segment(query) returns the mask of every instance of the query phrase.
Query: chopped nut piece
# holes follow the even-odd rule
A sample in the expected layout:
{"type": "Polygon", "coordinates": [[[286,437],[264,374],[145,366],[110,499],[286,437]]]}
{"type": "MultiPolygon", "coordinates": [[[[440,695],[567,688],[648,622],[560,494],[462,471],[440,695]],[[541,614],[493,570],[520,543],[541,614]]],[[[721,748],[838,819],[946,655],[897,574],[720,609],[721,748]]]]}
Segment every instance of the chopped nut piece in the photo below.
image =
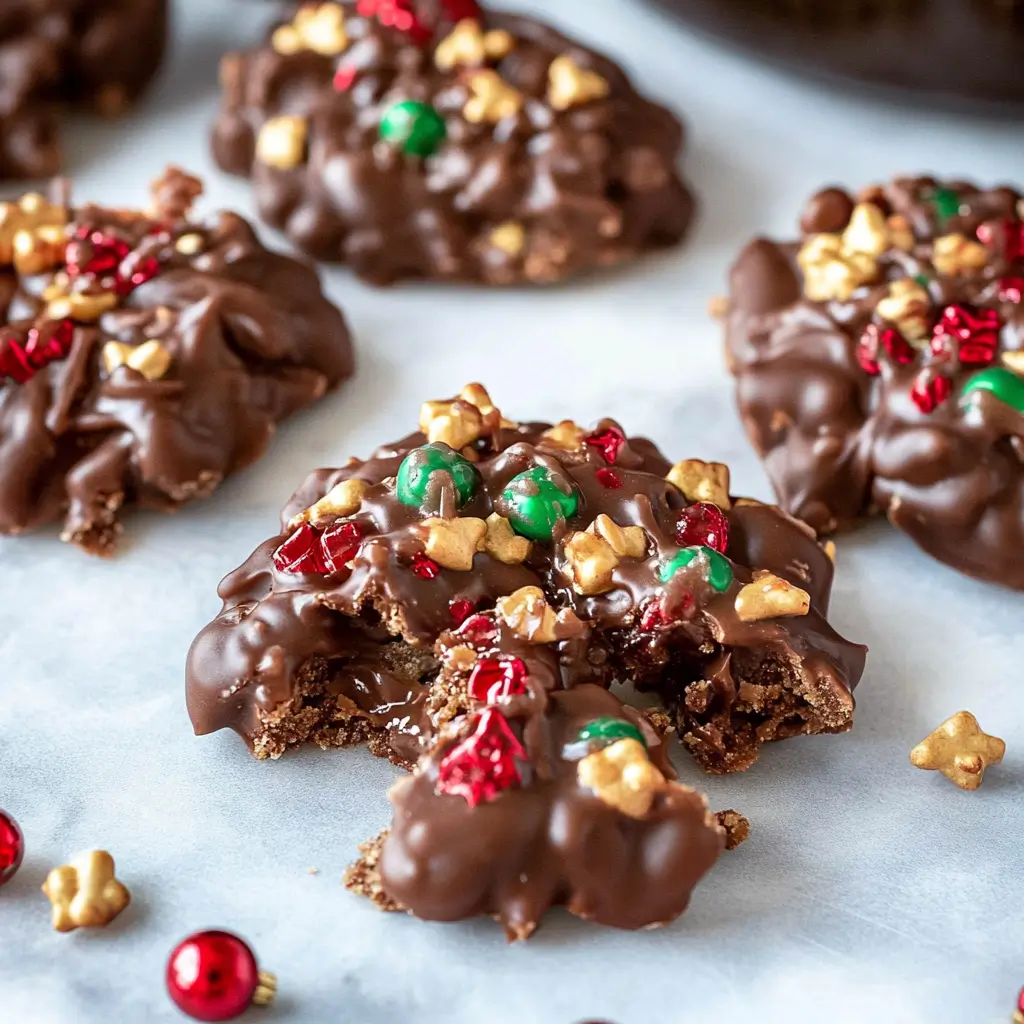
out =
{"type": "Polygon", "coordinates": [[[714,462],[706,462],[696,459],[687,459],[676,463],[667,475],[667,479],[682,491],[687,500],[710,502],[727,512],[731,507],[731,502],[729,494],[730,474],[728,466],[714,462]]]}
{"type": "Polygon", "coordinates": [[[482,519],[470,517],[449,518],[430,518],[423,521],[419,528],[426,531],[425,548],[427,556],[445,568],[458,571],[467,571],[472,569],[475,552],[484,551],[484,539],[487,532],[487,525],[482,519]]]}
{"type": "Polygon", "coordinates": [[[599,514],[588,528],[588,531],[595,534],[604,540],[618,556],[640,559],[646,555],[647,545],[647,535],[645,530],[638,526],[621,527],[605,514],[599,514]]]}
{"type": "Polygon", "coordinates": [[[316,526],[322,526],[335,519],[348,517],[357,513],[361,507],[363,496],[370,487],[365,481],[357,479],[349,479],[336,484],[329,492],[307,509],[293,517],[289,526],[293,530],[305,522],[310,522],[316,526]]]}
{"type": "Polygon", "coordinates": [[[15,268],[19,273],[28,275],[41,273],[58,265],[63,261],[66,244],[65,231],[64,227],[55,225],[45,225],[33,230],[22,229],[15,234],[13,244],[13,260],[15,268]]]}
{"type": "Polygon", "coordinates": [[[175,249],[180,253],[187,256],[195,255],[202,251],[204,244],[203,237],[199,234],[192,232],[182,236],[175,242],[175,249]]]}
{"type": "Polygon", "coordinates": [[[570,535],[565,541],[564,548],[566,576],[572,581],[573,589],[584,595],[592,595],[605,592],[612,588],[612,573],[619,563],[619,557],[608,542],[596,534],[584,532],[577,532],[570,535]]]}
{"type": "Polygon", "coordinates": [[[548,103],[554,110],[563,111],[607,96],[610,90],[608,81],[597,73],[580,67],[570,55],[563,55],[556,58],[549,67],[548,103]]]}
{"type": "Polygon", "coordinates": [[[114,341],[107,342],[103,347],[102,354],[107,372],[111,373],[121,366],[126,366],[138,372],[152,382],[163,377],[171,365],[172,358],[169,352],[159,341],[151,340],[137,347],[114,341]]]}
{"type": "Polygon", "coordinates": [[[479,439],[484,434],[484,418],[479,408],[470,402],[459,399],[452,402],[438,401],[427,402],[422,405],[419,420],[420,428],[430,443],[443,442],[457,451],[479,439]]]}
{"type": "Polygon", "coordinates": [[[348,45],[343,6],[334,2],[303,5],[297,12],[292,23],[278,28],[271,37],[271,44],[275,51],[283,55],[290,55],[305,50],[310,50],[324,56],[333,57],[343,52],[348,45]]]}
{"type": "Polygon", "coordinates": [[[522,225],[516,222],[510,221],[502,224],[492,230],[489,236],[490,241],[493,246],[511,256],[517,256],[525,249],[526,239],[526,232],[522,225]]]}
{"type": "Polygon", "coordinates": [[[1002,361],[1007,367],[1017,373],[1024,375],[1024,350],[1018,350],[1014,351],[1007,351],[1002,354],[1002,361]]]}
{"type": "Polygon", "coordinates": [[[556,446],[569,451],[578,451],[582,446],[587,432],[572,420],[563,420],[543,433],[542,437],[556,446]]]}
{"type": "Polygon", "coordinates": [[[754,573],[754,581],[741,588],[735,599],[735,608],[740,621],[749,622],[787,616],[800,616],[808,614],[810,607],[809,594],[780,577],[762,570],[754,573]]]}
{"type": "Polygon", "coordinates": [[[503,80],[497,72],[489,69],[474,71],[467,80],[467,85],[472,95],[463,106],[463,115],[470,123],[496,123],[506,117],[514,116],[521,110],[524,100],[521,93],[503,80]]]}
{"type": "Polygon", "coordinates": [[[931,303],[929,293],[916,281],[911,278],[902,278],[890,283],[887,297],[879,301],[876,308],[878,315],[894,324],[908,341],[915,342],[924,338],[929,332],[929,312],[931,303]]]}
{"type": "Polygon", "coordinates": [[[452,670],[466,673],[470,672],[477,662],[477,653],[472,647],[465,645],[458,645],[445,649],[443,656],[443,660],[452,670]]]}
{"type": "Polygon", "coordinates": [[[915,237],[909,221],[901,215],[893,215],[888,218],[887,226],[891,243],[893,247],[905,252],[912,251],[916,243],[915,237]]]}
{"type": "MultiPolygon", "coordinates": [[[[25,231],[34,237],[43,229],[63,229],[67,223],[68,217],[67,210],[62,206],[51,203],[38,193],[27,193],[17,202],[0,202],[0,265],[11,265],[15,258],[15,241],[18,235],[25,231]]],[[[22,247],[27,244],[23,240],[22,247]]]]}
{"type": "Polygon", "coordinates": [[[599,799],[630,817],[641,819],[647,814],[657,794],[665,788],[666,780],[660,771],[650,762],[643,744],[627,737],[582,758],[577,765],[577,779],[580,785],[594,790],[599,799]]]}
{"type": "Polygon", "coordinates": [[[458,22],[449,35],[439,43],[435,51],[435,63],[440,70],[449,71],[457,66],[478,67],[482,65],[489,59],[500,59],[512,50],[515,41],[509,32],[502,30],[493,30],[485,33],[478,22],[470,17],[458,22]]]}
{"type": "Polygon", "coordinates": [[[842,236],[844,246],[849,250],[876,257],[884,253],[889,246],[889,233],[885,215],[874,203],[864,202],[857,205],[852,212],[850,220],[842,236]]]}
{"type": "Polygon", "coordinates": [[[823,550],[831,562],[835,563],[837,550],[835,542],[831,540],[827,540],[823,546],[823,550]]]}
{"type": "Polygon", "coordinates": [[[565,636],[574,635],[583,629],[582,624],[572,611],[567,609],[556,614],[548,604],[542,591],[537,587],[527,586],[496,602],[496,612],[516,634],[532,643],[550,643],[565,636]]]}
{"type": "Polygon", "coordinates": [[[967,711],[960,711],[944,722],[910,752],[910,761],[916,767],[928,770],[938,770],[960,788],[971,791],[978,789],[982,783],[986,768],[1000,763],[1005,753],[1005,741],[982,731],[975,717],[967,711]]]}
{"type": "Polygon", "coordinates": [[[155,219],[174,222],[187,218],[195,202],[205,192],[202,180],[174,166],[168,166],[160,176],[151,182],[149,211],[155,219]]]}
{"type": "Polygon", "coordinates": [[[530,550],[530,541],[526,538],[515,534],[508,520],[497,513],[492,513],[486,520],[487,530],[485,541],[485,550],[495,559],[505,564],[520,564],[528,557],[530,550]]]}
{"type": "Polygon", "coordinates": [[[489,431],[495,429],[499,426],[513,428],[518,424],[503,417],[500,410],[495,406],[488,392],[482,384],[474,382],[466,385],[459,393],[458,399],[476,406],[484,418],[485,428],[489,431]]]}
{"type": "Polygon", "coordinates": [[[989,261],[989,252],[985,245],[967,238],[963,234],[954,233],[934,239],[932,261],[939,273],[949,276],[960,276],[982,269],[989,261]]]}
{"type": "Polygon", "coordinates": [[[282,170],[293,169],[304,162],[308,130],[307,122],[303,117],[291,115],[283,115],[268,120],[262,127],[259,133],[256,146],[256,158],[261,163],[282,170]]]}
{"type": "MultiPolygon", "coordinates": [[[[74,292],[51,299],[48,303],[46,313],[48,318],[57,320],[69,318],[78,321],[89,323],[98,321],[103,314],[117,306],[117,295],[111,292],[89,293],[74,292]]],[[[48,289],[43,295],[47,298],[48,289]]]]}
{"type": "Polygon", "coordinates": [[[129,905],[131,897],[127,888],[116,879],[114,860],[107,851],[95,850],[75,856],[68,865],[55,868],[48,875],[42,889],[52,906],[52,919],[54,930],[66,932],[82,927],[101,927],[110,923],[129,905]]]}
{"type": "Polygon", "coordinates": [[[804,290],[807,297],[815,301],[848,300],[859,287],[874,280],[878,274],[878,265],[875,256],[847,248],[840,235],[826,234],[817,234],[808,239],[798,253],[797,260],[804,274],[805,281],[804,290]]]}

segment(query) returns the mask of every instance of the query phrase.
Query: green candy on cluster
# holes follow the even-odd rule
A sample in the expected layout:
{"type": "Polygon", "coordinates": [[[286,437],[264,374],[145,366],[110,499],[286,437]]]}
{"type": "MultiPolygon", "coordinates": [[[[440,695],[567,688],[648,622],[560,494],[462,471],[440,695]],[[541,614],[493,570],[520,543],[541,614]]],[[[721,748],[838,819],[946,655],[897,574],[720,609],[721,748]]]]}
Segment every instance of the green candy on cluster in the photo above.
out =
{"type": "Polygon", "coordinates": [[[399,500],[405,505],[422,508],[428,500],[431,477],[438,472],[445,472],[450,476],[455,488],[459,507],[463,506],[472,496],[478,485],[478,475],[474,466],[466,459],[444,443],[433,443],[418,448],[409,453],[399,467],[396,482],[396,490],[399,500]]]}
{"type": "Polygon", "coordinates": [[[977,392],[986,391],[991,393],[995,398],[1024,414],[1024,378],[1003,367],[989,367],[971,376],[962,388],[961,394],[964,399],[968,399],[977,392]]]}
{"type": "Polygon", "coordinates": [[[731,564],[724,555],[707,546],[694,546],[681,549],[673,558],[661,567],[659,578],[662,583],[667,583],[678,572],[692,563],[695,559],[702,558],[707,566],[706,578],[713,589],[718,592],[726,592],[733,580],[733,572],[731,564]]]}
{"type": "Polygon", "coordinates": [[[535,467],[516,476],[507,485],[501,496],[503,510],[515,532],[534,541],[547,542],[552,540],[557,525],[575,515],[578,509],[579,499],[571,488],[568,493],[557,484],[551,472],[543,467],[535,467]]]}
{"type": "Polygon", "coordinates": [[[563,750],[563,757],[567,760],[578,760],[597,750],[602,749],[624,739],[632,739],[646,747],[646,743],[639,727],[626,720],[609,716],[603,716],[588,723],[578,730],[573,741],[567,744],[563,750]]]}
{"type": "Polygon", "coordinates": [[[395,103],[385,113],[378,128],[381,139],[400,148],[409,156],[427,157],[436,152],[446,138],[447,131],[444,119],[433,107],[420,101],[408,100],[395,103]]]}
{"type": "Polygon", "coordinates": [[[956,191],[942,187],[933,190],[928,197],[935,210],[940,228],[944,227],[948,221],[959,215],[961,204],[959,195],[956,191]]]}

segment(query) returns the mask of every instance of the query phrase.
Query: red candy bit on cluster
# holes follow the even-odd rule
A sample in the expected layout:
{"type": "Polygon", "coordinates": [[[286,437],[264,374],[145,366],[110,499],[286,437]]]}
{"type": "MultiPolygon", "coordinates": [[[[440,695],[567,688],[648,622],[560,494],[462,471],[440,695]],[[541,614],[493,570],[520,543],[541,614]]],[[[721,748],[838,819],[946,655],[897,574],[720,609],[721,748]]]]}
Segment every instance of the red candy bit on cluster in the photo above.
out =
{"type": "Polygon", "coordinates": [[[49,333],[44,339],[42,331],[36,327],[30,328],[24,343],[9,335],[0,337],[0,379],[8,377],[18,383],[24,384],[38,371],[52,362],[66,358],[73,344],[75,327],[72,321],[66,320],[50,322],[49,333]]]}
{"type": "Polygon", "coordinates": [[[421,552],[415,554],[412,558],[409,564],[410,570],[417,576],[422,579],[431,580],[435,579],[440,573],[441,569],[438,563],[433,560],[421,552]]]}
{"type": "Polygon", "coordinates": [[[12,879],[21,864],[24,854],[24,840],[23,835],[16,821],[4,811],[0,810],[0,887],[12,879]]]}
{"type": "Polygon", "coordinates": [[[493,800],[504,791],[522,782],[516,758],[525,759],[525,751],[503,715],[495,708],[487,708],[479,716],[473,733],[450,750],[440,762],[435,790],[440,794],[463,796],[471,807],[493,800]]]}
{"type": "Polygon", "coordinates": [[[131,246],[123,240],[87,225],[80,225],[65,248],[66,273],[73,278],[88,274],[101,278],[115,274],[122,262],[131,253],[131,246]]]}
{"type": "Polygon", "coordinates": [[[321,551],[327,571],[336,574],[342,572],[358,552],[363,534],[362,527],[355,521],[342,521],[334,524],[325,531],[320,540],[321,551]]]}
{"type": "Polygon", "coordinates": [[[668,627],[679,621],[690,618],[696,606],[695,598],[688,591],[674,598],[675,607],[672,615],[666,608],[663,600],[653,599],[647,602],[641,610],[640,629],[645,632],[654,632],[661,628],[668,627]]]}
{"type": "Polygon", "coordinates": [[[941,358],[958,357],[960,363],[969,366],[987,366],[995,360],[998,347],[1001,324],[998,312],[993,309],[972,309],[966,306],[954,304],[944,308],[934,331],[931,345],[932,353],[941,358]]]}
{"type": "Polygon", "coordinates": [[[457,627],[463,625],[468,618],[473,614],[474,608],[474,603],[467,599],[458,599],[449,602],[449,611],[457,627]]]}
{"type": "Polygon", "coordinates": [[[358,0],[357,13],[362,17],[375,18],[382,26],[394,28],[407,35],[416,46],[424,46],[433,36],[432,30],[421,21],[414,12],[411,0],[358,0]]]}
{"type": "Polygon", "coordinates": [[[595,475],[598,482],[606,489],[615,490],[621,489],[623,485],[622,479],[617,472],[607,467],[601,467],[596,471],[595,475]]]}
{"type": "MultiPolygon", "coordinates": [[[[1010,262],[1024,258],[1024,221],[1009,218],[998,224],[1002,228],[1003,240],[1003,254],[1006,260],[1010,262]]],[[[978,226],[977,234],[978,239],[986,245],[992,247],[996,240],[995,222],[986,222],[978,226]]]]}
{"type": "Polygon", "coordinates": [[[899,365],[906,365],[913,361],[915,353],[912,347],[897,329],[891,327],[880,329],[876,324],[869,324],[861,338],[856,351],[857,358],[860,366],[868,375],[877,376],[881,371],[879,359],[882,352],[886,353],[893,362],[899,365]]]}
{"type": "Polygon", "coordinates": [[[1024,276],[1012,276],[1000,279],[999,286],[998,297],[1002,301],[1018,304],[1024,303],[1024,276]]]}
{"type": "Polygon", "coordinates": [[[458,629],[458,635],[473,644],[491,643],[497,638],[498,632],[497,627],[493,620],[482,614],[476,614],[466,619],[458,629]]]}
{"type": "Polygon", "coordinates": [[[729,531],[729,521],[725,514],[717,505],[707,502],[697,502],[682,510],[676,524],[676,539],[680,547],[706,546],[723,554],[728,547],[729,531]]]}
{"type": "Polygon", "coordinates": [[[273,563],[280,572],[295,574],[336,574],[342,572],[348,563],[357,554],[363,533],[358,523],[347,521],[337,523],[322,532],[309,523],[302,524],[273,554],[273,563]]]}
{"type": "Polygon", "coordinates": [[[910,390],[910,397],[921,412],[929,415],[940,405],[948,399],[952,391],[952,384],[949,378],[940,375],[933,378],[929,381],[925,375],[919,375],[915,380],[910,390]]]}
{"type": "Polygon", "coordinates": [[[193,1019],[210,1022],[228,1021],[240,1016],[253,1004],[264,1005],[272,1002],[276,991],[276,980],[272,974],[260,971],[254,953],[243,940],[230,932],[211,930],[194,934],[185,939],[172,951],[167,964],[165,979],[167,990],[177,1007],[193,1019]]]}
{"type": "Polygon", "coordinates": [[[611,464],[615,463],[621,449],[626,444],[626,438],[623,432],[619,427],[613,425],[584,439],[586,444],[599,450],[606,461],[611,464]]]}
{"type": "Polygon", "coordinates": [[[332,81],[332,85],[335,91],[340,92],[345,92],[349,90],[354,83],[358,75],[358,68],[348,65],[340,65],[335,72],[332,81]]]}
{"type": "Polygon", "coordinates": [[[528,693],[526,682],[528,675],[525,663],[517,657],[503,656],[479,659],[473,669],[468,681],[468,692],[474,699],[490,704],[494,704],[502,700],[528,693]]]}
{"type": "Polygon", "coordinates": [[[159,261],[154,257],[143,257],[133,252],[123,262],[119,270],[116,285],[119,294],[126,295],[159,275],[162,269],[159,261]]]}

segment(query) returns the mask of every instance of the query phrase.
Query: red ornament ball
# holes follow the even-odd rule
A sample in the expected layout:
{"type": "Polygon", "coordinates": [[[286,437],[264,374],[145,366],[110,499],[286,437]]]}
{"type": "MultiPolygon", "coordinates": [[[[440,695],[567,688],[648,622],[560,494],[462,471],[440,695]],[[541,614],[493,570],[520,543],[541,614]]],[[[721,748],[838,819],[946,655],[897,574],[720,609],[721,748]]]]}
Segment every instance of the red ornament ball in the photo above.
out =
{"type": "Polygon", "coordinates": [[[243,940],[228,931],[211,930],[193,934],[181,942],[171,953],[166,969],[166,984],[168,992],[179,1009],[196,1020],[214,1022],[231,1020],[241,1015],[253,1002],[266,1003],[272,1001],[275,985],[273,976],[260,973],[254,953],[243,940]]]}
{"type": "Polygon", "coordinates": [[[0,810],[0,887],[12,879],[21,864],[24,853],[24,840],[23,835],[16,821],[4,811],[0,810]]]}
{"type": "Polygon", "coordinates": [[[705,546],[721,553],[725,552],[728,546],[729,530],[729,520],[717,505],[707,502],[698,502],[682,510],[676,525],[676,541],[682,547],[705,546]]]}

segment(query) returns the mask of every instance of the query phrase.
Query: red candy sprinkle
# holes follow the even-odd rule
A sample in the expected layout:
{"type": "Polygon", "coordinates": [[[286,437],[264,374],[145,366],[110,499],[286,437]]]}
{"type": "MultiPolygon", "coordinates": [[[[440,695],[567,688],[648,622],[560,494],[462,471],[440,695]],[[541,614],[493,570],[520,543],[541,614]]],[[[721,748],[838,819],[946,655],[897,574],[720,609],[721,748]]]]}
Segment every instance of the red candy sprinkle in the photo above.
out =
{"type": "Polygon", "coordinates": [[[600,432],[585,438],[585,443],[599,450],[607,462],[611,464],[615,463],[619,453],[626,441],[625,435],[619,427],[613,425],[600,432]]]}
{"type": "Polygon", "coordinates": [[[1006,277],[1000,280],[998,296],[1000,300],[1016,304],[1021,304],[1024,300],[1024,277],[1006,277]]]}
{"type": "Polygon", "coordinates": [[[341,521],[328,528],[319,539],[323,560],[328,572],[336,574],[341,573],[358,552],[363,534],[361,526],[355,521],[341,521]]]}
{"type": "Polygon", "coordinates": [[[261,982],[257,961],[249,946],[238,937],[229,932],[213,930],[194,934],[185,939],[172,951],[167,964],[165,980],[168,992],[177,1007],[193,1019],[210,1022],[225,1021],[238,1017],[248,1009],[261,982]]]}
{"type": "Polygon", "coordinates": [[[596,478],[601,485],[607,489],[617,490],[622,488],[623,485],[621,477],[613,470],[606,467],[602,467],[597,470],[595,474],[596,478]]]}
{"type": "Polygon", "coordinates": [[[413,11],[410,0],[358,0],[357,13],[364,17],[373,17],[383,26],[393,28],[408,35],[414,44],[421,46],[429,42],[433,34],[430,28],[423,24],[413,11]]]}
{"type": "Polygon", "coordinates": [[[320,543],[321,538],[319,533],[310,523],[303,523],[273,554],[273,563],[279,571],[293,574],[308,573],[326,573],[327,569],[320,543]]]}
{"type": "Polygon", "coordinates": [[[914,360],[914,350],[900,332],[894,328],[880,329],[876,324],[869,324],[859,341],[856,353],[859,364],[866,373],[876,377],[881,371],[879,360],[880,354],[884,351],[895,364],[906,365],[914,360]]]}
{"type": "MultiPolygon", "coordinates": [[[[1024,222],[1009,218],[1001,222],[1004,242],[1003,253],[1007,261],[1011,262],[1024,258],[1024,222]]],[[[986,245],[993,246],[996,237],[993,222],[987,222],[980,225],[977,230],[977,238],[986,245]]]]}
{"type": "Polygon", "coordinates": [[[6,376],[18,383],[25,383],[38,371],[52,362],[66,358],[73,344],[75,327],[71,320],[54,321],[49,335],[44,341],[40,329],[35,327],[29,329],[24,343],[9,335],[0,337],[0,379],[6,376]]]}
{"type": "Polygon", "coordinates": [[[474,603],[467,599],[459,599],[449,602],[449,611],[457,627],[462,625],[473,613],[474,609],[474,603]]]}
{"type": "Polygon", "coordinates": [[[660,602],[656,600],[652,600],[644,608],[642,612],[640,626],[642,630],[649,632],[653,631],[659,627],[668,624],[669,620],[666,616],[660,602]]]}
{"type": "Polygon", "coordinates": [[[485,615],[477,614],[466,619],[458,630],[459,635],[473,643],[480,644],[489,643],[495,640],[498,634],[497,625],[485,615]]]}
{"type": "Polygon", "coordinates": [[[436,578],[440,573],[440,567],[437,562],[431,559],[423,553],[418,553],[414,555],[409,564],[409,568],[414,574],[423,579],[432,580],[436,578]]]}
{"type": "Polygon", "coordinates": [[[955,354],[962,364],[970,366],[986,366],[993,362],[997,353],[1001,323],[998,313],[992,309],[975,310],[962,305],[951,305],[944,308],[938,322],[935,327],[931,345],[932,352],[937,356],[947,358],[955,354]]]}
{"type": "Polygon", "coordinates": [[[83,225],[77,229],[73,238],[65,248],[66,271],[71,278],[86,274],[102,277],[115,273],[122,262],[132,250],[127,242],[96,229],[83,225]]]}
{"type": "Polygon", "coordinates": [[[463,796],[471,808],[483,801],[489,802],[505,790],[519,784],[521,777],[516,758],[525,758],[525,751],[503,715],[495,708],[487,708],[479,716],[473,733],[450,750],[440,762],[435,789],[437,793],[463,796]]]}
{"type": "Polygon", "coordinates": [[[501,700],[527,693],[526,679],[528,675],[525,663],[517,657],[503,656],[478,660],[472,671],[468,683],[468,691],[474,699],[492,704],[501,700]]]}
{"type": "Polygon", "coordinates": [[[345,92],[353,85],[358,75],[358,69],[353,66],[348,66],[342,65],[337,68],[333,77],[332,82],[333,88],[339,92],[345,92]]]}
{"type": "Polygon", "coordinates": [[[24,852],[24,840],[23,835],[16,821],[4,811],[0,810],[0,887],[12,879],[22,862],[24,852]]]}
{"type": "Polygon", "coordinates": [[[948,377],[940,376],[935,377],[929,382],[920,374],[915,380],[910,391],[910,396],[920,411],[926,414],[930,414],[941,404],[948,399],[952,391],[952,384],[948,377]]]}
{"type": "Polygon", "coordinates": [[[676,540],[681,547],[706,546],[721,553],[726,552],[729,535],[729,521],[725,514],[717,505],[707,502],[697,502],[682,510],[676,524],[676,540]]]}

